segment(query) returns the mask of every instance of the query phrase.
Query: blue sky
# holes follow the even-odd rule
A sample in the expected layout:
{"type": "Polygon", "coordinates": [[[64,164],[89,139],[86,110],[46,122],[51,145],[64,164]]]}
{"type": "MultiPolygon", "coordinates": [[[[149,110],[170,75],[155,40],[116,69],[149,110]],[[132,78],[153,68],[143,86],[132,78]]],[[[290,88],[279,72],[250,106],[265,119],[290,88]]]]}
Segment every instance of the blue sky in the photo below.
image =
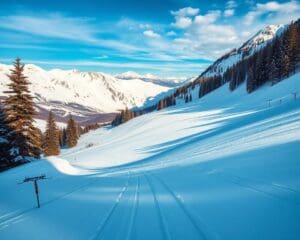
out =
{"type": "Polygon", "coordinates": [[[179,0],[111,0],[107,1],[95,0],[76,1],[62,0],[26,0],[22,1],[10,0],[0,0],[0,63],[11,63],[14,58],[21,57],[25,63],[33,63],[48,69],[54,68],[71,69],[75,68],[86,71],[100,71],[110,73],[118,73],[128,71],[135,71],[141,73],[150,73],[163,76],[195,76],[199,74],[214,60],[233,48],[241,44],[260,29],[269,24],[284,24],[297,19],[300,15],[300,2],[295,0],[287,1],[257,1],[249,0],[243,1],[237,0],[221,1],[179,0]]]}

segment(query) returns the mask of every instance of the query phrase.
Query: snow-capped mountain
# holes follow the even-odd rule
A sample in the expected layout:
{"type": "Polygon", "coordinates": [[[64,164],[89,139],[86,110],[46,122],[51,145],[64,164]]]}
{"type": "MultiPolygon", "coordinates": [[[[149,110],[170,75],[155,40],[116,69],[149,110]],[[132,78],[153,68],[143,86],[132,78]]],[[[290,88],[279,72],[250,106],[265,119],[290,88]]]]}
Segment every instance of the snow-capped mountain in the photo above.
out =
{"type": "Polygon", "coordinates": [[[275,37],[281,35],[288,25],[270,25],[265,27],[265,28],[261,30],[238,48],[234,49],[220,58],[207,68],[201,75],[201,77],[209,77],[224,74],[227,69],[235,64],[241,60],[250,56],[257,51],[263,47],[271,40],[275,37]]]}
{"type": "MultiPolygon", "coordinates": [[[[150,75],[143,76],[138,74],[135,78],[126,79],[117,77],[99,72],[81,72],[78,70],[65,70],[55,69],[47,71],[33,64],[26,64],[24,73],[31,81],[30,89],[35,98],[37,105],[40,119],[45,118],[48,110],[52,109],[57,116],[58,120],[63,122],[70,112],[81,122],[106,122],[111,120],[115,112],[126,107],[131,108],[137,106],[142,106],[148,98],[170,89],[170,86],[163,85],[158,82],[145,80],[150,78],[150,75]]],[[[4,91],[7,90],[8,79],[7,75],[10,71],[11,65],[0,64],[0,96],[5,97],[4,91]]],[[[173,81],[170,78],[169,82],[173,81]]]]}
{"type": "MultiPolygon", "coordinates": [[[[176,89],[169,89],[168,91],[160,93],[160,94],[153,98],[149,98],[145,103],[143,107],[137,109],[137,110],[150,111],[157,109],[160,102],[164,102],[161,104],[165,106],[170,106],[170,98],[174,98],[174,102],[176,102],[176,105],[185,103],[199,98],[200,82],[201,79],[207,79],[214,76],[218,77],[222,77],[226,70],[232,67],[239,62],[243,60],[246,60],[262,49],[271,41],[276,37],[282,36],[289,25],[270,25],[259,31],[247,41],[239,47],[222,56],[222,57],[218,59],[212,64],[202,73],[198,77],[194,79],[196,81],[187,81],[180,87],[176,89]]],[[[211,91],[215,89],[211,89],[211,91]]]]}
{"type": "Polygon", "coordinates": [[[185,83],[190,80],[185,77],[161,77],[150,74],[141,75],[137,73],[132,71],[129,71],[127,72],[115,75],[116,78],[120,79],[129,80],[140,79],[146,82],[151,82],[160,85],[168,87],[176,87],[181,85],[185,83]]]}

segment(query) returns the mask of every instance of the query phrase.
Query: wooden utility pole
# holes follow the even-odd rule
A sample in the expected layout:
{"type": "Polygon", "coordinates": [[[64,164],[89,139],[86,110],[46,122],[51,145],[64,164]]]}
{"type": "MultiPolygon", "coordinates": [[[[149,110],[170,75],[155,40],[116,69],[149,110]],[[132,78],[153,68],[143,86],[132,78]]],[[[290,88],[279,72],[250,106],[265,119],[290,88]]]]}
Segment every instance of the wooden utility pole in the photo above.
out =
{"type": "Polygon", "coordinates": [[[47,179],[46,176],[47,175],[39,175],[41,176],[29,177],[25,177],[25,179],[20,184],[31,182],[33,182],[37,201],[37,207],[40,208],[39,191],[38,184],[38,180],[43,180],[47,179]]]}

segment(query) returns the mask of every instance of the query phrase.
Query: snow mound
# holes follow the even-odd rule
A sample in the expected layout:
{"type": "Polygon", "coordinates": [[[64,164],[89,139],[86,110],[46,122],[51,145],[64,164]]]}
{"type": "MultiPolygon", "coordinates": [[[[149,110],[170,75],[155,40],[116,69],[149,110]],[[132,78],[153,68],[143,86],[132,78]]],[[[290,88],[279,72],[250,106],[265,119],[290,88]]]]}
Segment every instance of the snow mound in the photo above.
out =
{"type": "Polygon", "coordinates": [[[69,175],[84,175],[91,174],[94,172],[90,171],[81,169],[77,167],[72,166],[67,160],[60,158],[52,156],[47,158],[47,160],[60,172],[69,175]]]}

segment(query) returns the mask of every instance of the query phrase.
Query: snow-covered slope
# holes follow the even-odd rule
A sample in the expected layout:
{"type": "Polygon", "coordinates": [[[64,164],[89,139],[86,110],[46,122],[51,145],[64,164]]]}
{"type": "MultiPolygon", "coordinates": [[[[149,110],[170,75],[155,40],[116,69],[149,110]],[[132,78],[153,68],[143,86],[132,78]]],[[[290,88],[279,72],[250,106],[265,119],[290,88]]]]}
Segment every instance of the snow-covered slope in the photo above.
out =
{"type": "Polygon", "coordinates": [[[287,26],[285,25],[269,25],[260,31],[252,37],[240,47],[236,49],[234,49],[230,52],[226,54],[213,63],[208,69],[201,74],[201,77],[209,77],[217,75],[221,75],[226,72],[227,69],[235,64],[241,60],[250,56],[257,51],[263,47],[271,40],[276,36],[278,36],[283,33],[287,26]]]}
{"type": "Polygon", "coordinates": [[[265,239],[280,240],[284,239],[297,240],[300,235],[299,221],[300,187],[300,166],[299,162],[300,148],[300,99],[294,99],[293,92],[300,94],[299,73],[273,86],[267,85],[250,94],[241,86],[231,93],[225,85],[200,99],[141,116],[117,127],[96,130],[81,138],[77,147],[65,151],[59,156],[25,165],[0,174],[0,190],[1,194],[0,211],[0,239],[59,239],[190,239],[220,239],[241,240],[265,239]],[[17,185],[26,176],[36,175],[44,173],[50,178],[40,182],[42,209],[36,209],[33,188],[30,184],[17,185]],[[272,99],[269,107],[267,99],[272,99]]]}
{"type": "MultiPolygon", "coordinates": [[[[100,114],[111,113],[115,112],[126,107],[130,108],[136,106],[141,106],[149,98],[169,89],[171,87],[163,86],[159,83],[146,81],[142,79],[136,78],[128,80],[119,79],[111,75],[97,72],[81,72],[77,70],[62,70],[56,69],[47,71],[35,65],[29,64],[25,66],[25,74],[30,80],[31,84],[30,89],[32,93],[36,98],[40,113],[45,113],[48,109],[53,109],[59,119],[63,121],[66,116],[71,113],[78,118],[87,121],[96,117],[100,114]]],[[[7,89],[8,80],[7,75],[11,66],[0,64],[0,97],[6,95],[2,93],[7,89]]],[[[103,120],[108,121],[105,117],[103,120]]]]}

